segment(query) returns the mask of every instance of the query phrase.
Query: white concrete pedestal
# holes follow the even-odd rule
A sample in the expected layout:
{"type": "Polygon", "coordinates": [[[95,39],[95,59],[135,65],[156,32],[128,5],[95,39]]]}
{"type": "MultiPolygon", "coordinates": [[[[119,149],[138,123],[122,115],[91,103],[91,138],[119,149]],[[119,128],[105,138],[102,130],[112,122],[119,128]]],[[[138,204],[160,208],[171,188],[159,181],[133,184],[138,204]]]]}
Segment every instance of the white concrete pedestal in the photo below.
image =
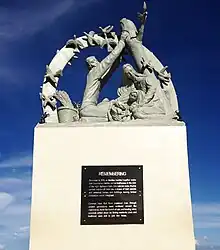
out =
{"type": "Polygon", "coordinates": [[[37,126],[35,130],[32,198],[31,221],[30,250],[71,250],[75,249],[84,250],[180,250],[195,250],[192,216],[187,151],[186,129],[184,125],[166,126],[123,125],[119,126],[113,124],[92,126],[86,125],[75,125],[65,126],[58,124],[53,125],[46,124],[37,126]],[[124,225],[84,226],[80,225],[81,193],[81,165],[143,165],[144,207],[144,225],[124,225]]]}

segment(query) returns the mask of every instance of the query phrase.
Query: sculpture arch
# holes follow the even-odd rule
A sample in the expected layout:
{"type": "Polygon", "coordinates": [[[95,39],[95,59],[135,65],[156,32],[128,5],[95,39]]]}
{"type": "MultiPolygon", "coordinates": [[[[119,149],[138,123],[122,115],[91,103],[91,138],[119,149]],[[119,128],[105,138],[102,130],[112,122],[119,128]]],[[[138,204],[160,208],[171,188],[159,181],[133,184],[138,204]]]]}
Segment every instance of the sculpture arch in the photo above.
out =
{"type": "MultiPolygon", "coordinates": [[[[117,45],[119,41],[118,37],[114,31],[113,33],[113,26],[108,26],[104,29],[100,27],[102,33],[98,34],[93,31],[91,31],[78,38],[75,35],[74,39],[69,40],[64,47],[57,51],[57,52],[48,66],[44,79],[41,96],[44,118],[45,122],[50,123],[58,123],[58,117],[56,107],[56,101],[54,95],[56,92],[59,80],[63,70],[69,63],[71,66],[71,61],[78,57],[80,50],[90,47],[98,46],[102,48],[106,45],[108,52],[111,52],[116,45],[117,45]]],[[[141,46],[141,51],[137,51],[135,56],[131,48],[130,54],[136,61],[137,67],[140,71],[140,57],[144,54],[149,62],[151,62],[152,66],[156,71],[161,72],[162,69],[167,75],[167,73],[164,67],[157,57],[149,50],[144,46],[143,46],[141,41],[138,41],[138,34],[137,37],[132,37],[137,40],[138,46],[141,46]]],[[[163,86],[162,94],[164,95],[169,107],[166,111],[166,115],[177,113],[179,112],[177,97],[175,91],[173,84],[170,78],[169,84],[163,86]]],[[[133,22],[125,18],[121,20],[131,23],[133,22]]],[[[139,29],[143,32],[143,26],[139,29]]]]}

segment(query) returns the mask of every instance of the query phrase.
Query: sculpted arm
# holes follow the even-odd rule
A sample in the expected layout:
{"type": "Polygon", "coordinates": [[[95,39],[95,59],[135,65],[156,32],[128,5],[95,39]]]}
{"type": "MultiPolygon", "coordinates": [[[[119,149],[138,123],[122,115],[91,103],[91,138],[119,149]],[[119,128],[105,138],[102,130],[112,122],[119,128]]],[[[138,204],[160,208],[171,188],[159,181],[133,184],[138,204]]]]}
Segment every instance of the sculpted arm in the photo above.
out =
{"type": "Polygon", "coordinates": [[[137,37],[137,41],[138,40],[142,42],[144,33],[145,25],[148,12],[147,11],[147,7],[146,2],[144,2],[143,9],[143,13],[138,13],[138,17],[141,22],[141,25],[138,31],[137,37]]]}
{"type": "Polygon", "coordinates": [[[126,37],[128,34],[129,33],[125,32],[124,36],[123,33],[121,39],[118,44],[115,48],[107,57],[102,60],[96,68],[96,73],[99,78],[103,78],[109,71],[115,62],[119,57],[125,47],[125,41],[126,37]]]}

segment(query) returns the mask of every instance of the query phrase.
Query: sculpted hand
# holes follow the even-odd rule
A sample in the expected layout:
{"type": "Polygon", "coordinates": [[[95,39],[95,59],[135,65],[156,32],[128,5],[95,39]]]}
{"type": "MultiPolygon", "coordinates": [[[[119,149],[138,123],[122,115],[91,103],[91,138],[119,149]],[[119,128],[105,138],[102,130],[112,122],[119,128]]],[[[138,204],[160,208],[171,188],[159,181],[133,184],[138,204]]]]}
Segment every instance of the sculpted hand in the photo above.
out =
{"type": "Polygon", "coordinates": [[[116,101],[115,104],[115,106],[119,108],[124,111],[125,109],[126,111],[126,106],[121,102],[120,101],[116,101]]]}
{"type": "Polygon", "coordinates": [[[168,67],[166,66],[159,72],[158,73],[158,78],[162,81],[164,81],[162,82],[166,85],[170,82],[171,78],[171,73],[167,73],[166,70],[168,67]]]}
{"type": "Polygon", "coordinates": [[[146,2],[144,2],[143,7],[143,12],[142,13],[138,13],[138,19],[140,20],[141,24],[145,24],[148,12],[147,11],[147,6],[146,2]]]}
{"type": "Polygon", "coordinates": [[[124,41],[130,38],[130,33],[127,31],[122,31],[121,36],[121,40],[124,41]]]}

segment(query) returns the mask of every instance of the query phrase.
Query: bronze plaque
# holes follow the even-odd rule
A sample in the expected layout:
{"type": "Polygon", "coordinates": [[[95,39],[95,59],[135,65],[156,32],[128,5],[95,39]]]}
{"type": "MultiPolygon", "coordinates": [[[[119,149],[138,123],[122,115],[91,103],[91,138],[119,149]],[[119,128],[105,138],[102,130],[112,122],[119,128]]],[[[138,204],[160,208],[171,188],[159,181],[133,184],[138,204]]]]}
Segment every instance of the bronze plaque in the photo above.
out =
{"type": "Polygon", "coordinates": [[[133,166],[82,166],[81,210],[81,225],[99,225],[122,224],[144,224],[143,193],[143,166],[133,166]]]}

